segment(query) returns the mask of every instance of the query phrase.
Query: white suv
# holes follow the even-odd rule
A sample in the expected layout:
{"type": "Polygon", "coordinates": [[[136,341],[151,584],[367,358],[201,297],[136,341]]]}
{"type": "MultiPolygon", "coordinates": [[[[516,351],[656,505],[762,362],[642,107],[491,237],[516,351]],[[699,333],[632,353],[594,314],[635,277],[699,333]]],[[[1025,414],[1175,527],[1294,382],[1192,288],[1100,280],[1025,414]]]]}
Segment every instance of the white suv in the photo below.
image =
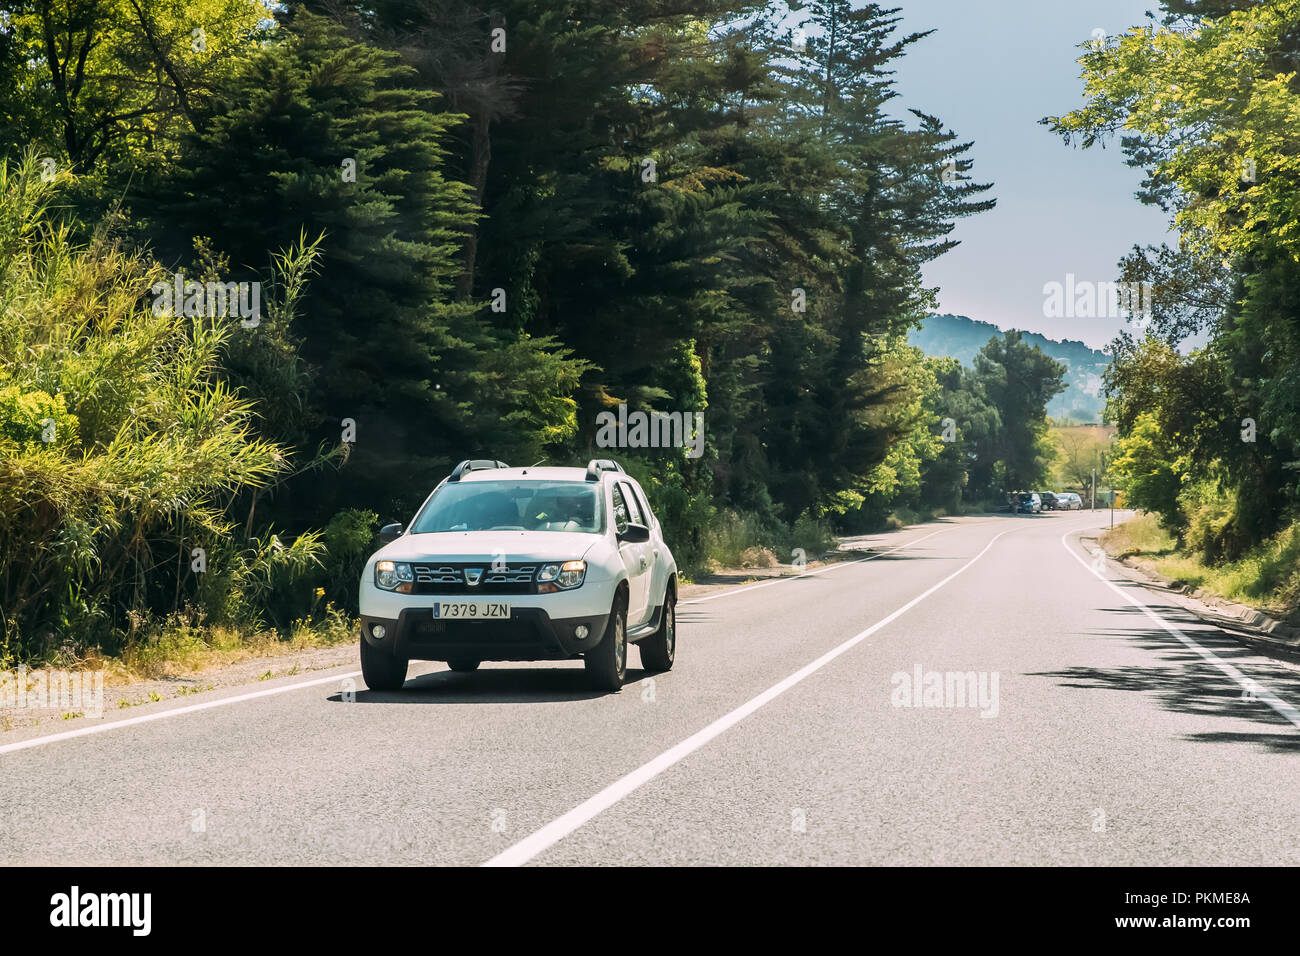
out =
{"type": "Polygon", "coordinates": [[[365,684],[378,691],[402,688],[410,659],[446,661],[453,671],[472,671],[483,661],[563,660],[582,656],[588,674],[599,688],[617,692],[625,680],[628,643],[639,643],[642,666],[651,672],[671,669],[675,653],[676,564],[640,486],[615,461],[599,459],[582,468],[545,467],[513,468],[495,460],[464,461],[431,493],[406,529],[393,523],[380,531],[387,543],[368,559],[360,580],[361,662],[365,684]]]}

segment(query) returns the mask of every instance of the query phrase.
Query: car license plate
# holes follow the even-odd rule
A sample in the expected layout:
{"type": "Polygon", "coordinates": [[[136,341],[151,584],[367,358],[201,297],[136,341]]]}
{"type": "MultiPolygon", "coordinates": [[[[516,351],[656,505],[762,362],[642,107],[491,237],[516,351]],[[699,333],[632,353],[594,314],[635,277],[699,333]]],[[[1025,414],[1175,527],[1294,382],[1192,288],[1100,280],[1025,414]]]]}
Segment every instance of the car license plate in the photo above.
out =
{"type": "Polygon", "coordinates": [[[510,618],[510,605],[506,603],[490,602],[434,602],[432,609],[434,619],[464,619],[469,620],[478,619],[489,620],[510,618]]]}

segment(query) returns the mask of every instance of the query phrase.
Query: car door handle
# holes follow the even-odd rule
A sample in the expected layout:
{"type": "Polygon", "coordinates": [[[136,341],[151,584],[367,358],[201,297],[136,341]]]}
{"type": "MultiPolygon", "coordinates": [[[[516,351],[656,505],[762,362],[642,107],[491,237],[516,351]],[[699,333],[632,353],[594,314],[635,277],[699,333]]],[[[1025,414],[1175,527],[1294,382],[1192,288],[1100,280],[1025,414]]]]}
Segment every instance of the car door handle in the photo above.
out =
{"type": "Polygon", "coordinates": [[[647,560],[643,556],[640,560],[640,569],[644,571],[647,565],[647,560]]]}

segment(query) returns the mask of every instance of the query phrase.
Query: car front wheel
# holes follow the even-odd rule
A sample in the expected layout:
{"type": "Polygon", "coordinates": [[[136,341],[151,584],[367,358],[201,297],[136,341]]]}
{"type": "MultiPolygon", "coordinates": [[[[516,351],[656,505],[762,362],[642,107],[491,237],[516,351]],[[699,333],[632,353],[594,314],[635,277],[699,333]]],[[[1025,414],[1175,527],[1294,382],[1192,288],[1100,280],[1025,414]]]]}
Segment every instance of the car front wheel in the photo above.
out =
{"type": "Polygon", "coordinates": [[[655,633],[638,644],[642,664],[645,671],[660,672],[670,670],[674,664],[676,635],[675,628],[675,596],[666,593],[662,618],[659,629],[655,633]]]}
{"type": "Polygon", "coordinates": [[[362,675],[366,684],[370,689],[378,691],[389,691],[401,689],[405,682],[408,665],[407,659],[398,657],[371,646],[363,636],[360,652],[362,675]]]}
{"type": "Polygon", "coordinates": [[[616,598],[604,636],[596,646],[585,654],[584,667],[593,685],[598,689],[614,692],[620,691],[625,679],[627,651],[626,630],[626,601],[621,595],[616,598]]]}

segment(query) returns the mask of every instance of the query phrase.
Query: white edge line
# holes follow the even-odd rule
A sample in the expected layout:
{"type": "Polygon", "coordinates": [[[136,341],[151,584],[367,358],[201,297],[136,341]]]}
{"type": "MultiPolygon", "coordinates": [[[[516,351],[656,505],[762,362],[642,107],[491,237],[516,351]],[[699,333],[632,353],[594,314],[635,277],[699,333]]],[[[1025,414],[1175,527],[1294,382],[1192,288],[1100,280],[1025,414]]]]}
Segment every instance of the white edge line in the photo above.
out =
{"type": "Polygon", "coordinates": [[[952,529],[951,527],[945,527],[891,549],[848,561],[836,562],[814,570],[794,575],[778,577],[768,581],[733,589],[729,589],[713,594],[679,602],[679,606],[702,603],[719,598],[730,596],[777,584],[801,579],[839,568],[853,565],[888,555],[907,548],[952,529]]]}
{"type": "MultiPolygon", "coordinates": [[[[1252,694],[1254,698],[1265,702],[1296,727],[1300,729],[1300,710],[1266,689],[1259,681],[1245,676],[1241,671],[1202,646],[1178,628],[1167,622],[1143,602],[1117,586],[1077,554],[1070,546],[1066,538],[1075,531],[1068,531],[1062,536],[1061,541],[1067,552],[1085,568],[1130,604],[1140,609],[1154,622],[1204,659],[1252,694]]],[[[1134,582],[1135,587],[1142,586],[1134,582]]]]}
{"type": "Polygon", "coordinates": [[[360,670],[332,676],[309,680],[218,699],[77,729],[28,739],[0,746],[0,755],[40,746],[46,744],[110,731],[129,726],[136,725],[258,698],[271,696],[304,688],[360,676],[360,670]]]}
{"type": "Polygon", "coordinates": [[[960,568],[881,620],[846,640],[807,665],[705,727],[655,758],[615,781],[579,805],[484,863],[483,866],[498,867],[523,865],[576,830],[650,780],[680,761],[899,617],[943,587],[977,562],[1002,536],[1022,529],[1016,528],[1000,532],[976,555],[960,568]]]}

